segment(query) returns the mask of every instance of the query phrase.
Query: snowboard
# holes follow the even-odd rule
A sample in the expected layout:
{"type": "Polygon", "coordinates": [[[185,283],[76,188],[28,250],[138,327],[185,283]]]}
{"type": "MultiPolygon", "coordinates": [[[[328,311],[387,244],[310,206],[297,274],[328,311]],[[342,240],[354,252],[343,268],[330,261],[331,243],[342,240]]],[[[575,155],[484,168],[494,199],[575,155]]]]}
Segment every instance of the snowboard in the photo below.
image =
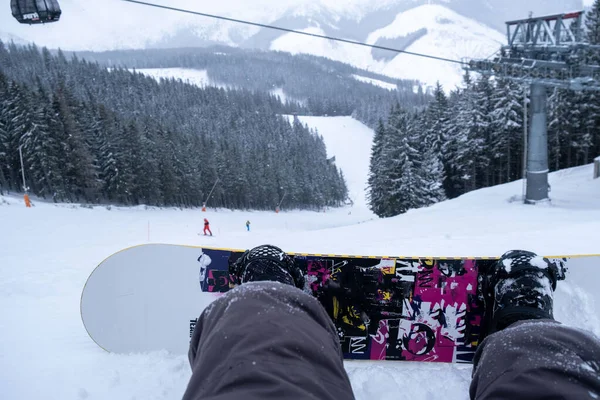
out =
{"type": "MultiPolygon", "coordinates": [[[[471,363],[479,341],[483,309],[478,291],[477,277],[495,262],[496,258],[470,257],[463,258],[387,257],[289,253],[304,272],[306,280],[304,291],[316,297],[328,312],[337,329],[341,348],[346,359],[415,361],[457,363],[471,363]],[[339,290],[333,293],[324,285],[329,279],[339,290]],[[352,296],[335,294],[349,292],[352,296]]],[[[229,265],[242,255],[244,250],[157,244],[148,244],[128,248],[112,255],[98,265],[88,278],[81,296],[81,316],[88,334],[102,348],[111,352],[124,353],[166,350],[178,354],[185,354],[197,319],[203,309],[230,289],[229,265]]],[[[578,264],[590,263],[590,259],[571,257],[566,266],[576,268],[578,264]]]]}

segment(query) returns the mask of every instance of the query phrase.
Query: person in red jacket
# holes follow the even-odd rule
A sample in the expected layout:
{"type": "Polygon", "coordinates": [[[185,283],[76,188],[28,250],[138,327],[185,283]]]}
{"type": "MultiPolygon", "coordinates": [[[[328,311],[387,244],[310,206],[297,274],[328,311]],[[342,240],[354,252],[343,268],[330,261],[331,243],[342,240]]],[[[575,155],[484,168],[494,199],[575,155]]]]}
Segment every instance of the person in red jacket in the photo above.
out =
{"type": "Polygon", "coordinates": [[[204,235],[207,235],[207,230],[210,235],[211,237],[212,235],[212,231],[211,233],[209,221],[205,218],[204,219],[204,229],[203,231],[204,235]]]}

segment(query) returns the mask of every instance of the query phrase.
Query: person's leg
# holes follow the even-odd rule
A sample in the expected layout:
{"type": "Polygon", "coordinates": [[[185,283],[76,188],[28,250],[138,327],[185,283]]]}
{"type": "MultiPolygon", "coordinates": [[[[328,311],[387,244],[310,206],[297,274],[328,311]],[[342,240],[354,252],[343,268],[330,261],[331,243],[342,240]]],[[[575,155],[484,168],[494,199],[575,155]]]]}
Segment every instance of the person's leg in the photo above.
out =
{"type": "Polygon", "coordinates": [[[202,399],[279,399],[283,398],[304,399],[354,399],[352,389],[343,365],[343,360],[336,329],[326,312],[317,300],[294,286],[302,286],[303,282],[277,257],[265,256],[265,250],[257,258],[252,251],[240,258],[241,262],[230,271],[240,285],[213,302],[200,316],[192,336],[189,353],[192,375],[183,400],[202,399]]]}
{"type": "Polygon", "coordinates": [[[550,260],[525,251],[511,251],[504,254],[500,260],[480,277],[480,289],[484,299],[485,309],[482,334],[483,341],[477,351],[474,361],[473,378],[470,389],[471,399],[573,399],[596,398],[600,395],[600,340],[590,333],[561,325],[553,319],[553,294],[558,281],[565,278],[564,263],[560,260],[550,260]]]}
{"type": "Polygon", "coordinates": [[[477,351],[474,362],[474,372],[470,390],[471,399],[595,399],[600,398],[600,342],[598,338],[587,332],[562,325],[552,320],[524,320],[515,323],[506,328],[487,337],[477,351]]]}

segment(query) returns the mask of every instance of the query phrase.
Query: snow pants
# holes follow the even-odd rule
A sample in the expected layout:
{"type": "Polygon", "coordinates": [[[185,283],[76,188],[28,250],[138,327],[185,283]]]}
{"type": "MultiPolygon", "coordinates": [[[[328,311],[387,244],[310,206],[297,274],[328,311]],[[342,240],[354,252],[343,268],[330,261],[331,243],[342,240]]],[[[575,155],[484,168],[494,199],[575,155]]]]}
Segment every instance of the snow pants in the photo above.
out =
{"type": "Polygon", "coordinates": [[[525,399],[529,400],[546,399],[600,399],[600,340],[595,336],[585,331],[565,326],[551,320],[530,320],[517,322],[505,329],[486,338],[476,352],[474,362],[473,377],[470,388],[470,397],[477,400],[506,399],[525,399]]]}
{"type": "Polygon", "coordinates": [[[316,299],[294,287],[276,282],[250,282],[235,288],[216,300],[200,315],[191,338],[189,358],[192,369],[192,375],[183,399],[238,400],[300,399],[341,400],[354,398],[350,382],[343,365],[343,360],[336,329],[327,313],[316,299]]]}
{"type": "MultiPolygon", "coordinates": [[[[211,304],[199,317],[190,343],[189,358],[192,369],[192,375],[183,400],[275,399],[353,399],[354,395],[344,367],[336,330],[321,304],[314,298],[293,287],[275,282],[247,283],[230,291],[211,304]]],[[[475,356],[470,395],[472,399],[482,400],[549,399],[598,399],[600,394],[600,340],[591,334],[547,320],[519,322],[486,338],[479,348],[475,356]]]]}

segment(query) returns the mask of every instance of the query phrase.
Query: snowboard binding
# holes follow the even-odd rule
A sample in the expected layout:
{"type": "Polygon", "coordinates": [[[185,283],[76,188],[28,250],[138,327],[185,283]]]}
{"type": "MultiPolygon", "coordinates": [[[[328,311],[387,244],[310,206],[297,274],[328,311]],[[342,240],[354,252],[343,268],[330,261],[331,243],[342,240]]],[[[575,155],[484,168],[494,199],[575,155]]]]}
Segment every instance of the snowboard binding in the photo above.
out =
{"type": "Polygon", "coordinates": [[[229,265],[229,269],[230,281],[235,285],[241,285],[242,283],[254,281],[274,281],[288,284],[303,290],[305,283],[305,279],[303,274],[292,258],[279,248],[271,245],[261,245],[250,250],[246,250],[237,260],[229,265]]]}
{"type": "Polygon", "coordinates": [[[479,297],[485,308],[480,338],[480,342],[488,335],[501,330],[520,320],[539,319],[553,319],[553,293],[556,289],[557,281],[565,279],[566,269],[566,259],[558,259],[552,260],[543,258],[532,252],[521,250],[511,250],[502,255],[500,259],[487,271],[480,274],[478,278],[479,297]]]}

